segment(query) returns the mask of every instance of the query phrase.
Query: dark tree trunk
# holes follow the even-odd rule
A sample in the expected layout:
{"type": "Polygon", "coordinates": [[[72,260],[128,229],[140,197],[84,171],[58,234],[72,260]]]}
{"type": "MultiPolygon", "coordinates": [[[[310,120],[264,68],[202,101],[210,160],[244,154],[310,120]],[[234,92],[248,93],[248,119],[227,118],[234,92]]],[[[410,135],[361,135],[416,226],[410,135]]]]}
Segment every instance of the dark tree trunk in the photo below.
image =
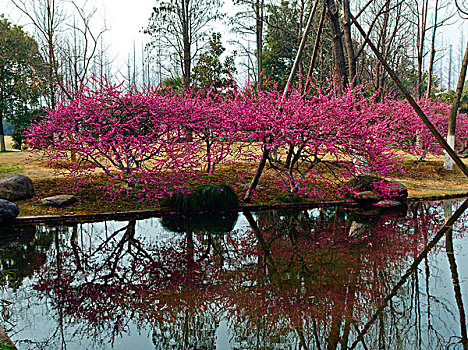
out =
{"type": "Polygon", "coordinates": [[[439,0],[436,0],[435,4],[434,15],[434,20],[432,37],[431,42],[431,49],[429,63],[428,76],[428,80],[426,94],[426,99],[429,99],[430,97],[432,86],[432,82],[433,68],[435,57],[435,43],[437,26],[438,8],[438,4],[439,0]]]}
{"type": "Polygon", "coordinates": [[[189,32],[189,4],[190,0],[183,0],[182,18],[182,22],[183,50],[183,69],[184,87],[187,92],[190,88],[191,82],[191,75],[190,77],[191,69],[191,46],[189,32]]]}
{"type": "Polygon", "coordinates": [[[294,79],[294,77],[300,64],[301,59],[303,50],[307,39],[307,35],[309,34],[309,30],[318,5],[318,0],[316,1],[309,15],[309,17],[301,39],[299,45],[295,60],[291,69],[289,77],[283,92],[282,101],[285,99],[289,89],[294,79]]]}
{"type": "Polygon", "coordinates": [[[319,46],[322,33],[324,21],[326,10],[325,2],[324,1],[321,16],[318,29],[317,35],[315,41],[312,55],[309,67],[305,86],[304,91],[308,91],[307,90],[310,84],[310,81],[315,64],[316,59],[317,57],[319,46]]]}
{"type": "Polygon", "coordinates": [[[262,78],[263,70],[263,23],[264,17],[263,19],[264,9],[264,0],[257,0],[255,4],[256,22],[256,40],[257,76],[257,83],[260,88],[263,82],[263,76],[262,78]]]}
{"type": "Polygon", "coordinates": [[[420,23],[419,22],[419,13],[417,13],[418,19],[418,43],[417,47],[418,51],[417,58],[418,63],[417,72],[417,88],[419,99],[422,95],[422,75],[424,51],[425,36],[427,23],[428,5],[428,0],[424,0],[422,3],[422,9],[420,23]]]}
{"type": "Polygon", "coordinates": [[[341,30],[339,20],[339,16],[337,8],[334,0],[326,0],[328,12],[327,11],[332,37],[332,41],[335,63],[335,73],[341,80],[344,87],[348,85],[348,79],[346,69],[346,65],[343,46],[341,30]]]}
{"type": "Polygon", "coordinates": [[[265,147],[263,151],[262,158],[257,168],[256,172],[248,189],[244,197],[244,202],[249,202],[251,198],[251,196],[253,192],[256,188],[257,186],[262,173],[265,166],[270,153],[268,149],[265,147]]]}
{"type": "Polygon", "coordinates": [[[3,121],[3,111],[4,110],[0,109],[0,151],[2,152],[6,151],[4,134],[3,121]]]}
{"type": "Polygon", "coordinates": [[[342,0],[343,14],[344,41],[346,49],[347,58],[348,64],[348,76],[350,81],[354,80],[356,76],[356,62],[353,43],[351,34],[350,11],[350,7],[349,0],[342,0]]]}

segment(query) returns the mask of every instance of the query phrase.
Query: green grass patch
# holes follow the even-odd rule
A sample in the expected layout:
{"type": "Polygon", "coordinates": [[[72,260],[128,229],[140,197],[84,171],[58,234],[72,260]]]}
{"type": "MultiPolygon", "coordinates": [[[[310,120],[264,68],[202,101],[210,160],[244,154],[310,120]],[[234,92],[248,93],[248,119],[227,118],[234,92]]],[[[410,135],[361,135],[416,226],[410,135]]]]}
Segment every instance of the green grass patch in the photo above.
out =
{"type": "Polygon", "coordinates": [[[12,165],[1,163],[0,164],[0,175],[2,175],[14,173],[19,173],[23,170],[21,168],[16,165],[12,165]]]}
{"type": "Polygon", "coordinates": [[[281,202],[288,203],[299,203],[303,202],[303,199],[299,194],[295,193],[281,193],[277,195],[276,199],[281,202]]]}
{"type": "Polygon", "coordinates": [[[16,348],[10,344],[8,344],[0,343],[0,350],[15,350],[16,348]]]}

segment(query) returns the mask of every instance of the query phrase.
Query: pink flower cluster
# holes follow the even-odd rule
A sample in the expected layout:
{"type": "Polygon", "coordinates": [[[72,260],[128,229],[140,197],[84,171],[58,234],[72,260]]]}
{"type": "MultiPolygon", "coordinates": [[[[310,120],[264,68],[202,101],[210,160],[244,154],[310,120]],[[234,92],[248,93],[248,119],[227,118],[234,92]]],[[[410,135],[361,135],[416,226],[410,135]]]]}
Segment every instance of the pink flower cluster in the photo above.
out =
{"type": "MultiPolygon", "coordinates": [[[[390,144],[393,148],[399,149],[414,156],[417,160],[422,161],[430,154],[439,155],[443,154],[443,150],[429,130],[423,123],[406,100],[396,100],[388,98],[376,106],[379,110],[381,117],[380,122],[389,138],[390,144]]],[[[450,111],[451,105],[447,103],[436,100],[421,99],[417,101],[421,108],[443,136],[447,135],[448,127],[448,116],[450,111]]],[[[458,114],[457,119],[456,142],[456,150],[465,150],[468,146],[468,116],[465,114],[458,114]]]]}
{"type": "MultiPolygon", "coordinates": [[[[184,174],[213,174],[219,165],[231,163],[258,163],[264,150],[268,150],[268,167],[275,171],[269,173],[282,189],[307,195],[317,195],[325,189],[356,174],[391,175],[398,167],[397,151],[401,150],[415,154],[423,152],[440,153],[440,149],[413,112],[405,102],[388,99],[380,103],[375,103],[375,97],[363,86],[345,90],[331,87],[324,91],[313,88],[305,93],[295,90],[283,101],[282,93],[272,89],[259,90],[254,86],[220,92],[212,91],[193,91],[177,94],[160,87],[148,87],[143,90],[126,92],[119,85],[113,85],[105,81],[98,86],[88,87],[72,100],[65,100],[54,110],[49,110],[41,123],[28,129],[26,136],[29,147],[42,151],[54,161],[62,161],[73,176],[82,176],[98,168],[115,183],[122,182],[131,187],[138,185],[148,189],[151,196],[158,196],[184,187],[184,174]]],[[[447,117],[448,106],[437,102],[419,101],[442,131],[447,117]]],[[[462,133],[463,140],[467,140],[467,127],[462,133]]]]}

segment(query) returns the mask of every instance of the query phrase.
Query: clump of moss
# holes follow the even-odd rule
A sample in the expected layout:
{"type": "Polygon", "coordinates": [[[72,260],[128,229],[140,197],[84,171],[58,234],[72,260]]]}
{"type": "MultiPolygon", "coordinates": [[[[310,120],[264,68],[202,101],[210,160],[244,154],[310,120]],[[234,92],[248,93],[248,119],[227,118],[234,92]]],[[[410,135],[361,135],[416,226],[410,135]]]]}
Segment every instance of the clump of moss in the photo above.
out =
{"type": "Polygon", "coordinates": [[[383,180],[382,178],[370,175],[358,175],[358,176],[351,178],[348,182],[344,184],[343,188],[344,196],[347,198],[354,198],[354,193],[366,191],[375,191],[375,184],[383,180]]]}
{"type": "Polygon", "coordinates": [[[177,212],[183,214],[193,214],[201,212],[222,212],[237,209],[239,206],[239,201],[235,192],[231,186],[224,184],[220,184],[214,185],[211,184],[207,185],[203,185],[192,188],[184,192],[178,192],[170,196],[166,196],[160,200],[161,207],[168,207],[177,212]]]}
{"type": "Polygon", "coordinates": [[[276,199],[281,202],[288,203],[299,203],[303,202],[303,198],[298,194],[297,193],[293,193],[287,192],[289,193],[281,193],[277,195],[276,199]]]}
{"type": "Polygon", "coordinates": [[[371,191],[374,190],[375,186],[375,182],[380,181],[383,179],[375,176],[367,175],[360,175],[351,179],[347,182],[346,186],[348,189],[352,189],[357,192],[367,191],[371,191]]]}

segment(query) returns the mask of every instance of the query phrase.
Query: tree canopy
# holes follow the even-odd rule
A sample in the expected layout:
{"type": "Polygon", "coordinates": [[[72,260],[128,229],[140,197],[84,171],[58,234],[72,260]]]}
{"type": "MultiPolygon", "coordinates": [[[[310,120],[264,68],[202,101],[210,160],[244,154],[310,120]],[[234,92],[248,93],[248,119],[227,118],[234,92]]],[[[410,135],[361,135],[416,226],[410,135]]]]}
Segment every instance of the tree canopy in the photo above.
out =
{"type": "Polygon", "coordinates": [[[4,140],[3,123],[4,118],[14,121],[17,114],[26,115],[27,111],[37,106],[40,97],[44,91],[44,79],[46,67],[39,51],[37,43],[31,36],[23,30],[21,26],[13,25],[2,15],[0,18],[0,137],[1,151],[5,150],[4,140]]]}
{"type": "Polygon", "coordinates": [[[192,79],[197,82],[200,86],[207,87],[212,86],[219,89],[234,84],[234,79],[232,76],[236,71],[234,61],[236,54],[236,52],[225,58],[224,62],[221,61],[220,57],[226,50],[222,44],[221,39],[221,33],[213,33],[209,42],[209,49],[202,53],[193,70],[192,79]]]}

